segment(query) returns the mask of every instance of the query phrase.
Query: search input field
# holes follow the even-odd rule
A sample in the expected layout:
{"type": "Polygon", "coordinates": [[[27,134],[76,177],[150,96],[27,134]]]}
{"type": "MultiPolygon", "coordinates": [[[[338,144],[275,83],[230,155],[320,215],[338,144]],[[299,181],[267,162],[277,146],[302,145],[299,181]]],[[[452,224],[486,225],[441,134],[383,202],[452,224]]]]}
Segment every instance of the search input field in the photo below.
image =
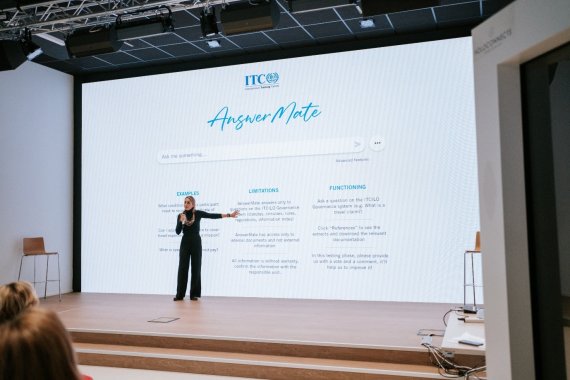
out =
{"type": "Polygon", "coordinates": [[[266,158],[293,157],[300,156],[357,153],[363,151],[365,146],[362,138],[343,138],[341,139],[327,139],[315,140],[293,141],[274,143],[241,145],[237,146],[219,146],[195,148],[191,148],[184,150],[166,150],[158,152],[158,161],[162,164],[191,163],[266,158]]]}

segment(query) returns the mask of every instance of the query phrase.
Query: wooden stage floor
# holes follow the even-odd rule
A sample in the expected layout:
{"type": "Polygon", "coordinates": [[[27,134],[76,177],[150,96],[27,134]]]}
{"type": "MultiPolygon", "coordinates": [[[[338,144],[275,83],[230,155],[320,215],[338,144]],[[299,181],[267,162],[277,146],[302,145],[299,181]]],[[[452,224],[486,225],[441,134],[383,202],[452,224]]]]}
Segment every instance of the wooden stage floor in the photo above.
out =
{"type": "MultiPolygon", "coordinates": [[[[63,295],[61,303],[56,296],[41,301],[41,305],[57,311],[71,334],[82,365],[128,368],[277,380],[303,379],[312,380],[409,380],[442,379],[437,369],[431,362],[418,331],[423,329],[443,332],[445,328],[443,318],[446,312],[458,305],[418,303],[215,297],[204,297],[198,301],[173,302],[172,296],[158,295],[73,293],[63,295]],[[157,320],[171,320],[167,323],[153,322],[157,320]]],[[[485,358],[457,353],[454,358],[473,367],[485,358]]],[[[441,345],[442,337],[434,336],[431,342],[436,346],[441,345]]]]}
{"type": "Polygon", "coordinates": [[[445,329],[442,317],[451,308],[458,305],[417,303],[345,301],[289,299],[205,297],[197,301],[186,300],[174,303],[172,296],[155,295],[71,293],[63,295],[61,303],[56,296],[41,301],[42,306],[58,311],[66,327],[71,331],[99,331],[158,335],[204,337],[272,342],[316,343],[339,346],[421,348],[421,338],[417,334],[420,329],[445,329]],[[148,322],[158,318],[179,318],[169,323],[148,322]]]}

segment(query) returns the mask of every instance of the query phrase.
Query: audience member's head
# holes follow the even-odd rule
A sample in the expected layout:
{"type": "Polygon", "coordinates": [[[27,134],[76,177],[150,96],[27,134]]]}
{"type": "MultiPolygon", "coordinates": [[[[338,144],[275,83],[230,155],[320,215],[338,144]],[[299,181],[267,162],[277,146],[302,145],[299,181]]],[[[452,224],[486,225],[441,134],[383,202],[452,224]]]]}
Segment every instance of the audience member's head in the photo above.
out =
{"type": "Polygon", "coordinates": [[[19,281],[0,286],[0,323],[13,319],[16,316],[21,312],[31,307],[40,304],[34,288],[30,283],[23,281],[19,281]]]}
{"type": "Polygon", "coordinates": [[[22,312],[13,319],[0,324],[0,380],[23,380],[27,379],[42,380],[80,380],[81,376],[78,369],[75,354],[69,334],[55,312],[38,307],[34,307],[22,312]]]}

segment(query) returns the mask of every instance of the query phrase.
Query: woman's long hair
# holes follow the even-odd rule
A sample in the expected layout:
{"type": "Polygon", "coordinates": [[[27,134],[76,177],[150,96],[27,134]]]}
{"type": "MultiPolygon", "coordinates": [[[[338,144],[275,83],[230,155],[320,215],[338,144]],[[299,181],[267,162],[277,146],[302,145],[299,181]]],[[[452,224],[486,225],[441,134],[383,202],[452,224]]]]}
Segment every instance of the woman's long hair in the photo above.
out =
{"type": "Polygon", "coordinates": [[[0,380],[80,380],[81,378],[70,336],[55,312],[38,307],[34,307],[22,312],[13,319],[0,325],[0,380]]]}
{"type": "MultiPolygon", "coordinates": [[[[186,195],[185,200],[187,199],[191,200],[192,204],[193,204],[193,208],[191,209],[192,213],[192,217],[191,219],[186,221],[185,225],[187,226],[191,226],[194,222],[195,220],[195,215],[196,205],[195,198],[192,196],[187,196],[186,195]]],[[[185,213],[185,210],[184,211],[185,213]]]]}

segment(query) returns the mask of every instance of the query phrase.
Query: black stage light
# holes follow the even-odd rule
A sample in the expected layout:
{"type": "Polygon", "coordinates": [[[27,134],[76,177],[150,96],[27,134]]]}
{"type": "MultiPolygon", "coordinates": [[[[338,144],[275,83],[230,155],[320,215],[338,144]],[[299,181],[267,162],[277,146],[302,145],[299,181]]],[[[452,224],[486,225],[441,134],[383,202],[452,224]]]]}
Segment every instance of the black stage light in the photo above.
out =
{"type": "Polygon", "coordinates": [[[202,34],[204,38],[212,37],[218,34],[219,32],[217,25],[217,21],[214,7],[210,7],[206,6],[208,7],[203,8],[200,14],[200,22],[202,34]]]}
{"type": "Polygon", "coordinates": [[[32,37],[33,42],[40,47],[45,55],[57,59],[62,60],[66,60],[70,58],[69,53],[66,47],[64,39],[59,38],[59,36],[56,31],[56,34],[52,34],[44,33],[34,34],[32,37]]]}
{"type": "Polygon", "coordinates": [[[76,30],[66,38],[66,46],[69,53],[70,57],[77,58],[112,52],[118,51],[124,42],[117,40],[117,33],[115,25],[111,25],[106,27],[102,26],[76,30]]]}
{"type": "Polygon", "coordinates": [[[29,29],[25,29],[21,35],[19,40],[0,40],[0,71],[7,70],[13,70],[20,66],[26,59],[31,61],[43,53],[42,49],[32,41],[32,35],[29,29]]]}
{"type": "Polygon", "coordinates": [[[384,0],[380,1],[376,0],[361,0],[362,15],[365,17],[376,15],[392,13],[432,7],[440,5],[438,0],[384,0]]]}
{"type": "Polygon", "coordinates": [[[11,70],[15,69],[21,65],[22,63],[26,61],[26,54],[20,41],[8,40],[0,40],[0,71],[11,70]]]}
{"type": "Polygon", "coordinates": [[[335,7],[335,6],[348,5],[355,2],[352,0],[287,0],[288,6],[290,12],[297,12],[310,11],[320,9],[335,7]]]}
{"type": "Polygon", "coordinates": [[[280,14],[277,0],[248,0],[250,1],[230,3],[223,5],[220,14],[221,24],[225,35],[230,35],[265,30],[274,28],[278,24],[280,14]]]}
{"type": "Polygon", "coordinates": [[[117,39],[121,41],[137,38],[148,37],[174,31],[174,21],[169,9],[169,14],[158,14],[147,18],[128,20],[123,21],[119,15],[116,21],[117,39]]]}
{"type": "Polygon", "coordinates": [[[32,35],[30,29],[25,29],[21,43],[24,53],[29,61],[31,61],[43,53],[42,48],[32,41],[32,35]]]}

